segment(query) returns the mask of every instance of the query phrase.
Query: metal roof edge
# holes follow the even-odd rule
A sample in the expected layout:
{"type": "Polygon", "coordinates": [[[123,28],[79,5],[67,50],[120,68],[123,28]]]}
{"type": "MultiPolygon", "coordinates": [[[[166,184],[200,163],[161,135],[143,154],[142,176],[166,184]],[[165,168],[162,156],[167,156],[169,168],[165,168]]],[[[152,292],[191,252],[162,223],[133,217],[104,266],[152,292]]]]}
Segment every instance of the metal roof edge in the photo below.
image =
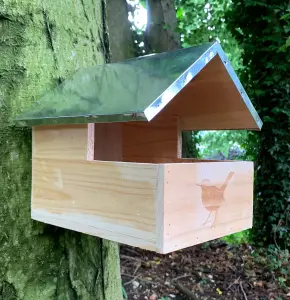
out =
{"type": "Polygon", "coordinates": [[[216,41],[194,62],[190,66],[187,70],[180,75],[165,91],[155,100],[144,110],[144,114],[149,122],[151,121],[180,91],[200,72],[206,65],[209,61],[217,55],[217,49],[214,49],[220,44],[216,41]]]}
{"type": "Polygon", "coordinates": [[[217,53],[219,56],[228,73],[235,85],[240,95],[248,109],[255,121],[260,131],[262,129],[263,123],[256,110],[248,96],[242,84],[239,79],[230,62],[227,56],[223,50],[220,44],[216,44],[217,49],[217,53]]]}
{"type": "Polygon", "coordinates": [[[52,126],[54,125],[77,124],[99,123],[104,122],[114,122],[137,121],[147,121],[147,120],[143,112],[139,113],[132,113],[109,115],[102,115],[98,116],[92,115],[67,116],[61,116],[56,118],[54,117],[39,118],[27,119],[16,119],[14,124],[18,127],[31,127],[35,126],[48,125],[52,126]],[[47,119],[51,120],[51,123],[47,124],[47,119]]]}
{"type": "Polygon", "coordinates": [[[154,101],[144,110],[144,114],[149,122],[150,121],[176,96],[206,65],[217,55],[219,56],[222,62],[230,77],[234,83],[239,93],[245,104],[255,121],[260,131],[263,125],[263,124],[257,112],[249,98],[244,88],[236,74],[227,56],[223,50],[219,42],[216,42],[203,53],[198,60],[197,60],[182,74],[154,101]]]}

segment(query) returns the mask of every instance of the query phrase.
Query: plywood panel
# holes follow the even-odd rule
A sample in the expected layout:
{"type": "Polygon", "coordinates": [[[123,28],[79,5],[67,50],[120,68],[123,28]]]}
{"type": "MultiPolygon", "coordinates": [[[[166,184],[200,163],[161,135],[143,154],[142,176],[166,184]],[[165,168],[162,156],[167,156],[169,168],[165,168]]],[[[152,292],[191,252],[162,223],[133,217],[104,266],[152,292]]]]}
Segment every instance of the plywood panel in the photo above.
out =
{"type": "Polygon", "coordinates": [[[251,227],[253,211],[253,162],[206,162],[205,163],[173,164],[166,164],[164,174],[164,251],[167,252],[197,244],[251,227]]]}
{"type": "MultiPolygon", "coordinates": [[[[156,225],[155,202],[157,183],[157,165],[114,162],[86,161],[87,149],[87,144],[75,143],[79,128],[77,125],[75,131],[64,126],[56,128],[61,132],[55,132],[56,129],[44,128],[34,128],[34,150],[32,188],[32,218],[44,222],[58,226],[98,236],[115,241],[152,250],[156,247],[156,225]],[[46,148],[50,141],[51,152],[46,148]]],[[[84,136],[84,140],[87,141],[87,132],[84,136]]]]}
{"type": "Polygon", "coordinates": [[[220,58],[216,55],[205,67],[167,106],[159,115],[163,117],[168,116],[178,116],[181,121],[181,129],[186,130],[237,129],[258,129],[256,124],[248,109],[242,99],[236,87],[232,81],[220,58]]]}
{"type": "Polygon", "coordinates": [[[178,139],[177,118],[173,117],[165,118],[157,117],[156,119],[150,122],[129,122],[123,124],[123,160],[133,162],[146,162],[150,163],[163,162],[170,162],[178,156],[178,139]]]}

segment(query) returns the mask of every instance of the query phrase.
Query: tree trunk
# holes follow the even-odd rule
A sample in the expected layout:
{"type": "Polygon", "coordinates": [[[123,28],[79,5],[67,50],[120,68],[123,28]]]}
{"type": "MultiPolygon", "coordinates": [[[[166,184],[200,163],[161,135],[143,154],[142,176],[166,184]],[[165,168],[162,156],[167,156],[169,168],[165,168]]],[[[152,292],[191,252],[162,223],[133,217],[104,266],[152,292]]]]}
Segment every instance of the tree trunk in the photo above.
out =
{"type": "Polygon", "coordinates": [[[109,36],[109,42],[111,53],[111,58],[112,62],[116,62],[131,58],[135,56],[134,49],[133,37],[132,32],[130,29],[130,24],[128,18],[128,11],[127,4],[126,0],[107,0],[107,20],[109,36]]]}
{"type": "Polygon", "coordinates": [[[146,42],[149,52],[159,53],[161,52],[175,50],[181,47],[180,35],[177,31],[177,21],[175,8],[174,4],[174,0],[147,0],[147,15],[146,42]]]}
{"type": "MultiPolygon", "coordinates": [[[[181,47],[181,42],[179,33],[177,31],[177,21],[175,8],[174,4],[174,0],[147,0],[147,25],[145,38],[147,50],[150,54],[151,52],[157,53],[175,50],[181,47]]],[[[196,157],[197,151],[193,141],[193,136],[191,131],[182,132],[182,157],[188,158],[192,157],[196,157]]]]}
{"type": "Polygon", "coordinates": [[[34,300],[46,300],[51,299],[64,300],[89,299],[100,300],[122,300],[118,245],[108,241],[32,221],[30,215],[31,163],[31,131],[27,129],[20,129],[13,126],[12,118],[20,111],[38,99],[41,95],[72,74],[80,67],[103,63],[108,55],[107,38],[104,24],[105,18],[105,9],[103,0],[53,0],[49,1],[13,0],[0,0],[0,149],[1,153],[0,176],[0,299],[7,300],[17,299],[34,300]]]}

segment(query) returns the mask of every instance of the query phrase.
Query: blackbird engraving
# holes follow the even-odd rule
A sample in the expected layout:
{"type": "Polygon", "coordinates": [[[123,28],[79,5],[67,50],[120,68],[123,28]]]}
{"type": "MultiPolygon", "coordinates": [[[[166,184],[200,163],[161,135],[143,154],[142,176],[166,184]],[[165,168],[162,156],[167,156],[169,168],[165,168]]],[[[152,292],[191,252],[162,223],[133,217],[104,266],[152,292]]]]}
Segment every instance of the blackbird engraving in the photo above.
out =
{"type": "Polygon", "coordinates": [[[201,198],[202,196],[202,203],[205,208],[209,213],[209,214],[206,220],[203,224],[204,226],[208,224],[211,216],[214,214],[212,225],[215,223],[216,215],[217,212],[222,203],[225,201],[224,197],[224,193],[230,181],[234,174],[234,172],[230,172],[222,186],[219,188],[211,184],[211,183],[209,179],[205,179],[200,183],[202,184],[196,184],[201,187],[202,193],[201,198]]]}

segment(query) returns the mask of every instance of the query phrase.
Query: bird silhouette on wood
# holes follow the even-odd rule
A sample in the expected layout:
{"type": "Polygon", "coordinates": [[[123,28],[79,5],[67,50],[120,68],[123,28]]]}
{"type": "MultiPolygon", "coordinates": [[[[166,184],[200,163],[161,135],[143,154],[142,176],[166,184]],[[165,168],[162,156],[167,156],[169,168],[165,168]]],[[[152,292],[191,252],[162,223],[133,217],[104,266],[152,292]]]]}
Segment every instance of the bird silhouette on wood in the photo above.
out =
{"type": "Polygon", "coordinates": [[[221,205],[225,200],[224,197],[224,193],[227,187],[229,182],[233,176],[235,172],[230,172],[222,186],[219,188],[211,184],[210,180],[209,179],[205,179],[197,186],[200,186],[202,191],[202,195],[201,196],[203,205],[208,212],[209,210],[209,214],[206,220],[202,225],[206,225],[210,219],[211,215],[214,214],[213,224],[215,223],[216,215],[217,211],[221,205]]]}

